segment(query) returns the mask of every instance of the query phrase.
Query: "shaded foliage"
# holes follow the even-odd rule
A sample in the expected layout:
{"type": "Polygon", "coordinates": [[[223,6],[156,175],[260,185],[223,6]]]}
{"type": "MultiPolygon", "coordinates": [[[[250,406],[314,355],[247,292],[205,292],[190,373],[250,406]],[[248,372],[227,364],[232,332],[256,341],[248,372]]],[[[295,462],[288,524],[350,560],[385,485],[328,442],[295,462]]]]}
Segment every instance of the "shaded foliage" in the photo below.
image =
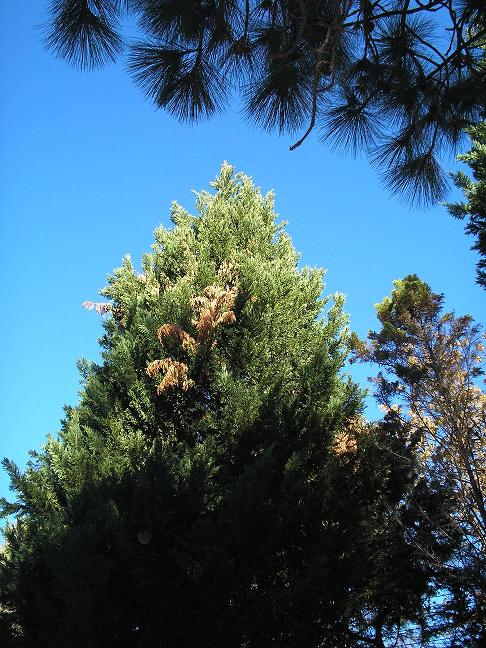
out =
{"type": "Polygon", "coordinates": [[[46,43],[53,52],[82,68],[95,68],[116,57],[123,42],[118,20],[127,12],[137,19],[143,38],[129,46],[129,71],[151,101],[183,121],[208,117],[225,108],[234,90],[242,91],[247,116],[267,130],[304,133],[290,149],[297,148],[317,125],[324,137],[355,152],[365,151],[376,163],[392,192],[408,196],[413,202],[436,202],[444,193],[446,179],[437,157],[440,151],[455,149],[465,128],[485,116],[486,86],[483,45],[486,31],[480,0],[387,0],[374,2],[366,0],[124,0],[56,0],[51,4],[46,43]]]}

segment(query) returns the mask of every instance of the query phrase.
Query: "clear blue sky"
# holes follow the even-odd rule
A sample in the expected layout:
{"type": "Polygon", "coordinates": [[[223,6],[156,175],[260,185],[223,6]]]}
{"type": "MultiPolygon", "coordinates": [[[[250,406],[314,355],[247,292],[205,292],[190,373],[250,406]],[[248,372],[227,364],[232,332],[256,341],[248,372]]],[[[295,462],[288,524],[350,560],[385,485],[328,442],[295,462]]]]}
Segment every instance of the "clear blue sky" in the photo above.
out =
{"type": "MultiPolygon", "coordinates": [[[[305,264],[327,268],[327,292],[344,291],[353,329],[362,335],[375,326],[373,305],[391,291],[392,281],[414,271],[445,296],[449,307],[484,321],[486,294],[474,283],[475,256],[469,250],[472,241],[463,234],[463,224],[450,218],[443,207],[414,212],[388,196],[365,159],[356,160],[331,152],[313,136],[293,154],[287,150],[292,138],[266,134],[248,125],[237,111],[195,126],[183,126],[161,111],[155,111],[129,79],[122,63],[95,73],[79,73],[42,50],[40,30],[47,2],[32,0],[25,2],[3,2],[0,6],[0,107],[1,121],[0,178],[1,241],[0,268],[1,313],[0,456],[8,456],[24,466],[29,448],[39,448],[47,433],[57,433],[64,403],[76,404],[78,388],[76,358],[98,359],[99,317],[80,308],[83,300],[94,300],[107,275],[128,251],[136,263],[152,243],[152,231],[161,221],[167,224],[170,202],[174,199],[191,210],[195,200],[190,190],[207,188],[224,159],[250,175],[263,190],[275,189],[280,217],[289,221],[288,230],[305,264]]],[[[0,475],[0,496],[9,494],[7,480],[3,471],[0,475]]],[[[363,378],[363,370],[352,368],[358,380],[363,378]]]]}

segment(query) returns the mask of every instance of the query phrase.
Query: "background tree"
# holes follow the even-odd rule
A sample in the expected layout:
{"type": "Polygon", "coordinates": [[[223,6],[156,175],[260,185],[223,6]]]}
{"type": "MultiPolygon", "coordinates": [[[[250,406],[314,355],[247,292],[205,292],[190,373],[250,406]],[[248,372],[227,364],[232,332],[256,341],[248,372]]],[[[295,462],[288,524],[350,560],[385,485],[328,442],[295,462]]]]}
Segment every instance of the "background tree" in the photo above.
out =
{"type": "Polygon", "coordinates": [[[53,52],[84,69],[94,68],[116,58],[125,46],[118,20],[127,13],[135,16],[144,38],[130,45],[129,67],[134,78],[154,103],[182,120],[199,120],[224,108],[234,87],[243,95],[247,115],[266,129],[302,133],[291,149],[298,147],[317,125],[324,139],[332,139],[356,152],[364,149],[377,164],[392,191],[407,194],[415,201],[436,201],[444,192],[445,180],[436,155],[442,149],[455,149],[465,127],[483,117],[486,100],[485,69],[481,65],[485,32],[481,0],[285,0],[52,0],[46,42],[53,52]]]}
{"type": "MultiPolygon", "coordinates": [[[[442,532],[462,535],[461,548],[442,570],[442,584],[448,588],[450,597],[444,603],[444,614],[453,627],[464,627],[466,635],[461,638],[461,645],[468,645],[475,640],[480,644],[485,638],[483,621],[486,615],[486,395],[479,387],[479,379],[484,373],[484,336],[470,316],[459,317],[450,312],[442,313],[443,296],[436,294],[414,274],[396,282],[390,298],[385,298],[376,308],[382,330],[369,333],[367,345],[354,338],[358,358],[375,363],[384,369],[374,380],[377,399],[386,411],[391,411],[419,434],[423,467],[429,479],[438,480],[452,489],[455,506],[442,532]]],[[[433,552],[425,543],[416,542],[426,559],[441,563],[442,557],[434,557],[433,552]]]]}
{"type": "Polygon", "coordinates": [[[460,170],[452,176],[456,186],[463,190],[466,202],[451,203],[447,205],[450,214],[459,219],[467,219],[465,230],[468,234],[474,236],[476,240],[472,248],[478,252],[480,256],[476,273],[477,283],[486,289],[486,121],[468,129],[472,140],[472,147],[470,151],[458,156],[458,160],[465,162],[472,169],[473,180],[460,170]]]}
{"type": "Polygon", "coordinates": [[[156,229],[154,250],[143,258],[143,273],[136,273],[129,259],[111,275],[103,303],[84,303],[105,316],[102,365],[79,362],[84,385],[79,406],[69,408],[58,438],[49,437],[43,451],[33,456],[25,472],[5,460],[17,501],[3,502],[5,514],[18,514],[5,530],[6,544],[0,559],[0,604],[12,636],[20,629],[26,646],[62,647],[141,646],[145,648],[238,647],[384,646],[396,641],[407,621],[424,624],[423,596],[431,592],[436,565],[425,563],[405,530],[412,527],[437,555],[450,556],[454,542],[439,532],[444,488],[424,488],[418,478],[415,445],[405,426],[391,417],[376,426],[365,425],[358,415],[363,402],[358,388],[341,375],[348,338],[339,294],[324,316],[319,316],[328,299],[321,299],[322,272],[296,266],[299,259],[282,227],[275,225],[272,196],[262,197],[248,178],[224,165],[211,193],[198,194],[198,218],[173,205],[174,229],[156,229]]]}

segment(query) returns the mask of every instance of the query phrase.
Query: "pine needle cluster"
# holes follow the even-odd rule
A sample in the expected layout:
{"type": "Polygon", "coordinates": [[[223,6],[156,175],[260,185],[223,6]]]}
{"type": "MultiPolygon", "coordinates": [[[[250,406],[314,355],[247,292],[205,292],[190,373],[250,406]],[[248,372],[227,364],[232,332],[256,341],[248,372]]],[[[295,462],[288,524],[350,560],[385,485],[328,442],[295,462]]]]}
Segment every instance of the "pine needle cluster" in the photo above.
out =
{"type": "Polygon", "coordinates": [[[84,69],[95,68],[117,57],[124,43],[119,21],[128,12],[138,21],[142,39],[128,44],[128,68],[149,99],[182,121],[198,121],[225,109],[235,91],[241,93],[248,118],[266,129],[301,134],[291,149],[300,145],[314,128],[319,128],[323,139],[357,153],[363,151],[374,161],[391,191],[422,203],[437,202],[445,191],[446,177],[437,158],[441,151],[455,150],[465,128],[485,116],[486,84],[484,61],[485,28],[482,0],[205,0],[53,0],[46,39],[48,49],[84,69]]]}

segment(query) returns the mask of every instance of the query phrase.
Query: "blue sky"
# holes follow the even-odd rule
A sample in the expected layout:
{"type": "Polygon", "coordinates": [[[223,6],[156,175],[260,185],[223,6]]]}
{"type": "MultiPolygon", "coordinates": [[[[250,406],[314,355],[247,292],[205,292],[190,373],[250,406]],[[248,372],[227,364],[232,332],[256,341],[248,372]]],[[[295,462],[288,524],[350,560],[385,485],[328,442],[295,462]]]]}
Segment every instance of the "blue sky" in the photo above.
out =
{"type": "MultiPolygon", "coordinates": [[[[195,126],[182,125],[147,102],[125,73],[123,62],[94,73],[81,73],[49,55],[42,48],[39,26],[45,21],[45,1],[0,4],[0,215],[0,297],[1,301],[0,452],[24,466],[29,449],[39,448],[48,433],[56,434],[64,405],[77,402],[78,380],[76,358],[98,359],[99,317],[80,308],[83,300],[95,300],[109,273],[129,251],[136,264],[152,242],[152,230],[161,222],[168,224],[169,203],[175,199],[192,211],[195,200],[191,190],[207,188],[224,159],[252,176],[262,191],[275,190],[278,215],[289,222],[288,230],[305,264],[327,268],[327,292],[344,291],[353,329],[363,335],[376,324],[373,305],[391,291],[392,281],[414,271],[446,297],[446,306],[484,321],[486,295],[474,282],[475,255],[468,249],[473,242],[463,234],[463,224],[449,217],[444,207],[413,211],[388,195],[365,158],[357,160],[329,151],[315,135],[293,153],[287,151],[293,137],[266,134],[247,124],[236,106],[225,115],[195,126]]],[[[0,473],[0,496],[8,495],[7,477],[0,473]]],[[[364,380],[363,368],[351,368],[357,379],[364,380]]],[[[447,163],[450,169],[458,168],[451,158],[447,163]]]]}

